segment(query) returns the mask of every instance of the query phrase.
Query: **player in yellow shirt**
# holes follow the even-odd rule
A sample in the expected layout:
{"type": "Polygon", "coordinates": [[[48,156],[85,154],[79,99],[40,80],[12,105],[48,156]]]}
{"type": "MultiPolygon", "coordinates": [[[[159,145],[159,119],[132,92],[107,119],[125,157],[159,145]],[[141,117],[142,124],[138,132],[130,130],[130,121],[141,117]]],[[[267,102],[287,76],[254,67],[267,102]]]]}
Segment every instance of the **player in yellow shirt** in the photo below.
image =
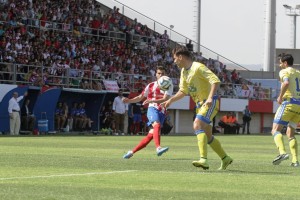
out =
{"type": "Polygon", "coordinates": [[[200,160],[191,162],[196,167],[200,167],[204,169],[209,169],[209,165],[207,159],[207,144],[209,144],[213,150],[217,153],[222,160],[220,170],[225,170],[228,165],[232,163],[233,159],[225,153],[219,141],[212,134],[212,128],[211,124],[212,120],[217,113],[219,108],[219,101],[217,96],[215,95],[220,83],[220,81],[218,77],[204,65],[198,62],[193,62],[193,57],[186,47],[179,47],[173,50],[173,56],[175,64],[181,69],[181,73],[179,90],[173,97],[161,104],[168,108],[173,102],[177,101],[187,95],[190,95],[195,102],[197,107],[196,111],[196,115],[193,126],[196,135],[198,140],[198,144],[200,155],[200,160]]]}
{"type": "Polygon", "coordinates": [[[290,157],[286,152],[283,141],[283,138],[281,132],[283,126],[287,126],[287,130],[286,134],[289,140],[289,145],[292,156],[292,160],[291,167],[299,167],[298,156],[297,157],[298,152],[297,141],[295,137],[295,129],[297,126],[297,124],[300,120],[300,72],[292,67],[294,60],[293,56],[290,54],[280,54],[279,57],[280,66],[281,70],[280,70],[279,74],[281,85],[281,89],[277,101],[280,105],[275,115],[273,122],[272,134],[274,138],[275,143],[279,151],[279,155],[273,160],[273,164],[276,165],[280,164],[282,160],[286,160],[290,157]]]}

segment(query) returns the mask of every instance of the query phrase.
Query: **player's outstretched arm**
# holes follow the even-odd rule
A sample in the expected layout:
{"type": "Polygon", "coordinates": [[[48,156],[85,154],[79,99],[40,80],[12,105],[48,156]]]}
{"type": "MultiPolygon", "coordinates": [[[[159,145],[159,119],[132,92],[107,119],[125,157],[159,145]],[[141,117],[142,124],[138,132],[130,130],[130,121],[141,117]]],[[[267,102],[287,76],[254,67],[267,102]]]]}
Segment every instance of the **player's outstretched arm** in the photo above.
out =
{"type": "Polygon", "coordinates": [[[136,103],[141,101],[145,98],[141,93],[140,95],[135,97],[131,99],[124,97],[122,99],[123,102],[126,103],[136,103]]]}
{"type": "Polygon", "coordinates": [[[160,105],[167,108],[174,102],[179,100],[185,96],[186,94],[179,90],[175,95],[166,101],[161,103],[160,105]]]}

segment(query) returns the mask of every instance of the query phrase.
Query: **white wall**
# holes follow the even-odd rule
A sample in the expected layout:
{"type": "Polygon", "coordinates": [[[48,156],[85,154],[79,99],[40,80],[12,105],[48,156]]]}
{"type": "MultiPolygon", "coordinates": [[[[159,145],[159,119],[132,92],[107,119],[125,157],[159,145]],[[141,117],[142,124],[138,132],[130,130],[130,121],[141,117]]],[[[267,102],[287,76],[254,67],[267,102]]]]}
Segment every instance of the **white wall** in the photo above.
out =
{"type": "Polygon", "coordinates": [[[235,99],[221,98],[220,103],[220,110],[224,111],[228,111],[241,112],[245,109],[245,106],[247,106],[249,101],[248,99],[235,99]]]}
{"type": "MultiPolygon", "coordinates": [[[[175,122],[176,115],[176,111],[174,110],[169,110],[169,115],[170,113],[172,124],[173,122],[174,127],[170,133],[175,135],[178,134],[192,135],[194,134],[193,125],[193,111],[189,110],[178,110],[179,114],[178,113],[179,116],[178,123],[175,122]]],[[[256,134],[261,133],[261,114],[259,113],[252,113],[252,119],[250,123],[250,133],[252,133],[256,134]]],[[[263,115],[264,125],[263,129],[268,132],[269,134],[271,129],[273,121],[274,115],[275,114],[266,114],[266,113],[263,115]]],[[[220,120],[222,116],[226,115],[227,112],[219,112],[216,117],[216,126],[220,120]]],[[[242,124],[242,112],[236,112],[237,114],[237,118],[239,123],[242,124]]],[[[242,127],[239,132],[242,133],[242,127]]]]}

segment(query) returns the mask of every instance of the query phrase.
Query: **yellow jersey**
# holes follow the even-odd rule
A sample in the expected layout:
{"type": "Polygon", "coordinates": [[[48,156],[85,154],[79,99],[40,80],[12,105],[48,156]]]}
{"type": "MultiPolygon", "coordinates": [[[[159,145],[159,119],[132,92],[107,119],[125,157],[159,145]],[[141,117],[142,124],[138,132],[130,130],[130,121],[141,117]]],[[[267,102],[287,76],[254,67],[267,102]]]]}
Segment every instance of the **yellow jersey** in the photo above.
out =
{"type": "Polygon", "coordinates": [[[188,69],[184,69],[184,67],[181,71],[181,75],[180,79],[179,90],[186,94],[189,94],[194,101],[194,102],[202,104],[204,100],[208,97],[209,93],[210,93],[211,85],[215,83],[220,83],[219,79],[212,71],[208,69],[205,65],[198,62],[193,62],[192,66],[188,69]]]}
{"type": "Polygon", "coordinates": [[[288,68],[283,69],[279,72],[280,82],[282,83],[286,80],[290,81],[289,82],[289,85],[287,90],[283,96],[283,98],[293,98],[300,99],[300,71],[297,70],[291,67],[286,67],[288,68]]]}

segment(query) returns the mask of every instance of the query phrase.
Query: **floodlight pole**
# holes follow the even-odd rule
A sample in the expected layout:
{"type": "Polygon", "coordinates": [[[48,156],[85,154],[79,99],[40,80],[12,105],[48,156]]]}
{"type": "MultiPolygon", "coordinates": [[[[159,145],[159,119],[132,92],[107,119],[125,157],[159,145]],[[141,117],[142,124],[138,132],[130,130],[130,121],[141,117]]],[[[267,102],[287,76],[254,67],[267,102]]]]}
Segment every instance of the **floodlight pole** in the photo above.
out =
{"type": "Polygon", "coordinates": [[[198,0],[198,15],[197,19],[198,17],[197,23],[198,21],[197,28],[197,44],[198,42],[197,48],[197,52],[200,52],[201,51],[200,46],[201,48],[201,0],[198,0]]]}
{"type": "Polygon", "coordinates": [[[283,5],[286,11],[285,15],[293,17],[293,48],[296,49],[296,42],[297,26],[297,17],[300,16],[300,6],[298,5],[295,7],[294,8],[288,5],[283,5]]]}
{"type": "Polygon", "coordinates": [[[276,33],[275,29],[276,23],[276,1],[270,0],[266,0],[266,12],[265,29],[266,27],[265,35],[264,54],[264,59],[263,70],[265,71],[274,72],[275,66],[275,57],[276,39],[275,41],[276,33]]]}
{"type": "Polygon", "coordinates": [[[294,18],[293,21],[293,30],[294,28],[293,35],[294,33],[293,37],[294,35],[294,42],[293,40],[294,44],[293,46],[295,46],[292,48],[296,49],[296,39],[297,25],[297,16],[299,15],[294,15],[293,18],[294,18]]]}

